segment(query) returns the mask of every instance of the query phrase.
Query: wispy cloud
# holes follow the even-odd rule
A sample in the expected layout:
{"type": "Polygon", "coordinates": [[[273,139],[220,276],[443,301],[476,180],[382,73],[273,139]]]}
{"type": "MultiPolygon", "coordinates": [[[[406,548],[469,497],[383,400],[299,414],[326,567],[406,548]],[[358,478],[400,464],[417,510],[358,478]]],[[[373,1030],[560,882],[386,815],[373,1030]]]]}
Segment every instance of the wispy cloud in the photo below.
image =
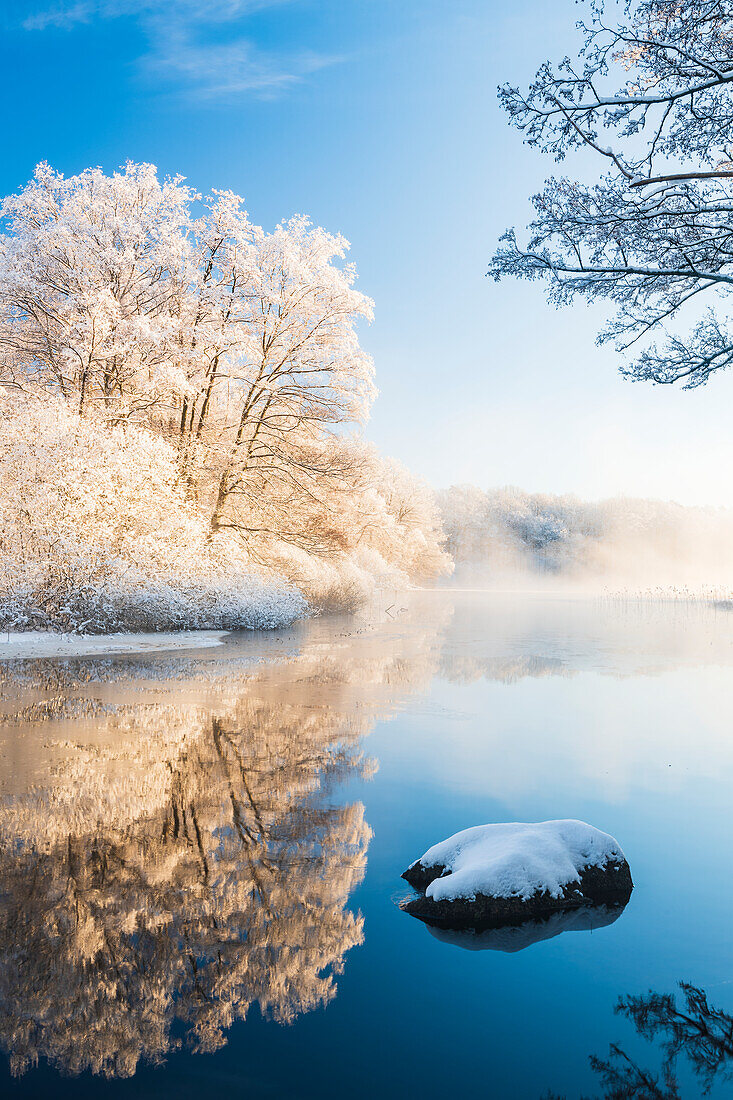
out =
{"type": "Polygon", "coordinates": [[[60,0],[50,6],[33,11],[22,22],[27,31],[42,31],[52,28],[68,30],[100,20],[130,17],[141,27],[150,47],[138,60],[143,73],[189,96],[211,100],[248,93],[272,98],[316,71],[338,62],[341,58],[307,49],[290,52],[263,49],[250,37],[241,33],[248,15],[293,1],[289,0],[60,0]]]}
{"type": "Polygon", "coordinates": [[[59,0],[32,12],[23,21],[23,26],[29,30],[42,30],[52,26],[67,28],[79,23],[88,23],[95,19],[104,19],[128,16],[202,24],[229,21],[250,13],[287,3],[291,0],[59,0]]]}
{"type": "Polygon", "coordinates": [[[145,61],[148,69],[183,85],[203,98],[220,98],[253,91],[270,97],[301,81],[307,76],[335,62],[337,58],[305,51],[287,57],[261,50],[248,39],[242,38],[231,41],[208,44],[192,41],[185,35],[167,35],[145,61]]]}
{"type": "Polygon", "coordinates": [[[23,21],[23,27],[27,30],[44,30],[50,27],[70,27],[75,24],[89,21],[93,14],[94,5],[82,0],[77,3],[58,5],[32,14],[23,21]]]}

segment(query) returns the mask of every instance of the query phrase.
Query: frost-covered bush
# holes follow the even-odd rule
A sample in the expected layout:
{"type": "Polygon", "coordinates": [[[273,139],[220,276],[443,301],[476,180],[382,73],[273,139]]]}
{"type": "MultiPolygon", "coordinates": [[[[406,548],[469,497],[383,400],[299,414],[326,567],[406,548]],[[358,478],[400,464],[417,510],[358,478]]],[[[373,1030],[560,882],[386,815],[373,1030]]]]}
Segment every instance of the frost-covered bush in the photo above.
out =
{"type": "Polygon", "coordinates": [[[429,486],[396,461],[382,458],[372,449],[371,459],[373,495],[377,501],[374,518],[365,529],[361,544],[377,553],[385,572],[396,571],[413,580],[431,580],[437,577],[449,575],[453,569],[452,559],[444,547],[445,537],[440,512],[433,492],[429,486]]]}
{"type": "Polygon", "coordinates": [[[235,630],[244,629],[271,629],[286,625],[306,613],[308,606],[303,596],[295,589],[282,584],[269,584],[245,574],[196,580],[155,578],[127,571],[116,574],[112,568],[105,576],[100,569],[87,580],[82,574],[51,569],[4,589],[0,595],[0,625],[6,629],[53,629],[71,632],[94,633],[207,629],[235,630]]]}
{"type": "Polygon", "coordinates": [[[444,538],[440,517],[433,492],[400,464],[379,455],[375,448],[357,439],[339,443],[350,452],[352,465],[360,471],[354,490],[329,497],[328,524],[334,548],[328,553],[314,554],[292,545],[271,550],[271,559],[278,571],[305,593],[313,607],[319,611],[354,611],[380,592],[405,588],[452,572],[453,562],[443,546],[444,538]]]}
{"type": "Polygon", "coordinates": [[[210,542],[204,521],[182,487],[174,450],[164,441],[134,426],[110,428],[96,421],[82,418],[61,401],[33,401],[0,404],[0,624],[7,629],[54,629],[89,632],[210,628],[232,629],[280,626],[305,613],[306,601],[293,587],[253,576],[235,543],[210,542]]]}
{"type": "Polygon", "coordinates": [[[394,562],[385,561],[378,552],[366,546],[353,551],[324,558],[292,551],[281,567],[298,589],[305,594],[311,607],[318,613],[355,612],[381,593],[410,588],[412,579],[394,562]]]}

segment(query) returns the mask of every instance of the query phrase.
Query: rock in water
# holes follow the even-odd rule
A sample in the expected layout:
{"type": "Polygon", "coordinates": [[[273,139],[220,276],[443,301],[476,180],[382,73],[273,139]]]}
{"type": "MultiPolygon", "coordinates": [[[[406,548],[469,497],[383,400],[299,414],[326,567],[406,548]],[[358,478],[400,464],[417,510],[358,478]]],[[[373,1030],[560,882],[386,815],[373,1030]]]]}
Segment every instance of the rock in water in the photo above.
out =
{"type": "Polygon", "coordinates": [[[624,906],[629,900],[633,887],[629,865],[615,838],[576,819],[533,823],[490,824],[466,829],[431,848],[401,875],[421,894],[401,904],[406,912],[443,927],[498,926],[589,905],[624,906]]]}

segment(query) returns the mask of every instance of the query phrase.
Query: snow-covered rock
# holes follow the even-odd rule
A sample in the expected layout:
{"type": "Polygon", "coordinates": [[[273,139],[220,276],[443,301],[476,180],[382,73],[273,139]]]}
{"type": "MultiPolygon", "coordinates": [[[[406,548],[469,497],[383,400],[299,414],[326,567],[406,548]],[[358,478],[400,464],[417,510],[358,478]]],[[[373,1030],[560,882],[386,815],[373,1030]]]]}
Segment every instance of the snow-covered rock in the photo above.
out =
{"type": "Polygon", "coordinates": [[[629,866],[616,839],[580,820],[558,820],[538,823],[488,824],[467,829],[432,847],[404,872],[403,876],[422,895],[405,901],[402,907],[415,916],[453,926],[484,924],[498,925],[591,904],[622,905],[627,902],[633,888],[629,866]]]}

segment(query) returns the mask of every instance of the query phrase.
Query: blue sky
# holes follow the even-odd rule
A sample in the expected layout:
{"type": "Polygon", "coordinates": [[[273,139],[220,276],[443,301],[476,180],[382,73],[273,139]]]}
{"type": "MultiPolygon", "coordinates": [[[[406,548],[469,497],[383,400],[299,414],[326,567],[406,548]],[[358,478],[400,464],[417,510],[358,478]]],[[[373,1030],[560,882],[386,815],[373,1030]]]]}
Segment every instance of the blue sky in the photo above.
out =
{"type": "Polygon", "coordinates": [[[486,280],[485,271],[497,237],[506,226],[527,223],[530,196],[555,167],[511,131],[495,100],[497,83],[527,81],[543,58],[572,51],[579,8],[572,0],[513,0],[166,0],[5,0],[0,5],[4,131],[0,191],[17,190],[42,158],[68,175],[94,163],[110,171],[126,159],[153,161],[163,173],[183,173],[198,189],[231,188],[245,196],[251,216],[266,227],[297,211],[350,239],[362,289],[376,300],[376,320],[362,338],[375,359],[380,393],[366,432],[382,448],[437,485],[466,481],[596,497],[618,493],[669,498],[691,503],[733,504],[733,375],[722,375],[693,392],[628,383],[617,374],[617,357],[593,342],[605,313],[582,305],[558,312],[546,306],[540,285],[486,280]]]}

